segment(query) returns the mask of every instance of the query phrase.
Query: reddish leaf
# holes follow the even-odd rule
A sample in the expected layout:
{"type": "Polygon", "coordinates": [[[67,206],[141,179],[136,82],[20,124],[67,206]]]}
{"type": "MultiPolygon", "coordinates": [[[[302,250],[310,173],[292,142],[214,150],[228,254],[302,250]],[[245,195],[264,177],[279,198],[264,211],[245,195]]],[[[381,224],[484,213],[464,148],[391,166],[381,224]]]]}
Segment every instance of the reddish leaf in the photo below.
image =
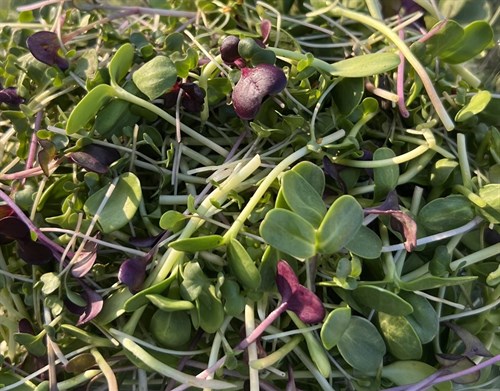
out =
{"type": "Polygon", "coordinates": [[[276,284],[284,302],[287,302],[300,285],[298,279],[290,265],[284,260],[280,260],[277,264],[276,284]]]}
{"type": "Polygon", "coordinates": [[[300,285],[293,294],[288,301],[288,310],[295,312],[300,319],[305,323],[317,323],[322,321],[325,315],[325,310],[322,302],[313,292],[301,285],[300,285]]]}
{"type": "Polygon", "coordinates": [[[28,238],[30,233],[28,228],[25,223],[21,221],[18,217],[14,216],[8,216],[0,219],[0,238],[4,238],[8,242],[14,240],[18,240],[28,238]]]}
{"type": "Polygon", "coordinates": [[[18,251],[19,255],[23,260],[29,264],[34,265],[40,265],[45,264],[52,260],[53,256],[52,251],[48,247],[41,243],[32,241],[30,237],[25,239],[18,240],[18,251]]]}
{"type": "Polygon", "coordinates": [[[57,65],[62,70],[69,68],[69,62],[58,53],[61,48],[57,35],[55,33],[47,31],[40,31],[30,36],[27,40],[27,47],[36,59],[48,65],[57,65]]]}
{"type": "Polygon", "coordinates": [[[80,316],[76,325],[78,326],[88,322],[94,318],[99,314],[102,309],[103,305],[103,300],[101,296],[85,285],[82,284],[84,291],[82,295],[86,299],[87,305],[83,312],[80,316]]]}
{"type": "Polygon", "coordinates": [[[263,20],[262,21],[260,27],[262,39],[263,43],[267,43],[267,42],[269,38],[272,26],[271,22],[269,20],[265,19],[263,20]]]}
{"type": "Polygon", "coordinates": [[[232,64],[236,59],[240,58],[240,55],[238,51],[238,46],[240,39],[235,36],[228,36],[222,41],[220,49],[221,55],[222,60],[228,64],[232,64]]]}

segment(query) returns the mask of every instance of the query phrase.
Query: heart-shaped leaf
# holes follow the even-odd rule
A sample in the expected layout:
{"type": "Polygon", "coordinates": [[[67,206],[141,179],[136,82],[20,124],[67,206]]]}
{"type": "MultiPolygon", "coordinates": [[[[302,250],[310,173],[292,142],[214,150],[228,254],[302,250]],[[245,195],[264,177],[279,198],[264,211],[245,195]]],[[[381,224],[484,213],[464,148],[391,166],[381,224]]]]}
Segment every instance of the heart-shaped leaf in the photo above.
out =
{"type": "Polygon", "coordinates": [[[380,312],[378,315],[379,325],[390,352],[397,358],[402,360],[419,359],[422,354],[422,345],[418,336],[411,324],[404,316],[394,316],[380,312]]]}
{"type": "Polygon", "coordinates": [[[340,340],[343,334],[349,325],[351,318],[351,311],[350,307],[340,307],[342,308],[337,308],[330,312],[322,326],[320,336],[324,347],[329,350],[336,346],[340,340]]]}

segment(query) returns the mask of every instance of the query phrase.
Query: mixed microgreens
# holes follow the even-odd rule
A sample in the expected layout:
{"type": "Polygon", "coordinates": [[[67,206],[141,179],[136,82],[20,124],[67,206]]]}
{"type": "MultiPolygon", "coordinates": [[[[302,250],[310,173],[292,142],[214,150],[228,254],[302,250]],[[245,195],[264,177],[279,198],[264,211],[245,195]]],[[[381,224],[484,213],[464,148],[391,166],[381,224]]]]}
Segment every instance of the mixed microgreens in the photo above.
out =
{"type": "Polygon", "coordinates": [[[9,22],[0,24],[0,297],[0,388],[6,390],[167,390],[191,388],[269,390],[410,390],[493,389],[499,376],[500,232],[500,108],[498,50],[493,41],[500,12],[489,1],[419,0],[330,0],[292,1],[193,0],[150,1],[143,7],[46,0],[1,11],[9,22]]]}

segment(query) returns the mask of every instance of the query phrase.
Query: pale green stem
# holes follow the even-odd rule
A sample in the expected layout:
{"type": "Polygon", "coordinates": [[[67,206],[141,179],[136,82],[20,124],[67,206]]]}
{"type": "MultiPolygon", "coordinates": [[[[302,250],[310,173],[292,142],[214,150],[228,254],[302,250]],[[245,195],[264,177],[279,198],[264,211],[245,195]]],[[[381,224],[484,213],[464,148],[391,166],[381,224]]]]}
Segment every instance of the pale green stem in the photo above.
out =
{"type": "Polygon", "coordinates": [[[198,84],[200,88],[201,88],[206,92],[202,111],[200,113],[200,118],[202,123],[205,123],[208,119],[209,115],[208,96],[208,80],[212,75],[218,68],[223,61],[219,54],[215,59],[206,64],[198,80],[198,84]]]}
{"type": "Polygon", "coordinates": [[[96,348],[92,348],[91,353],[94,357],[107,382],[108,390],[111,391],[118,391],[118,386],[116,378],[112,369],[108,363],[102,355],[96,348]]]}
{"type": "Polygon", "coordinates": [[[468,189],[472,191],[473,190],[471,174],[470,171],[469,160],[467,156],[467,149],[465,135],[462,133],[457,133],[457,141],[458,157],[462,179],[463,185],[468,189]]]}
{"type": "MultiPolygon", "coordinates": [[[[155,105],[132,94],[115,84],[115,93],[117,98],[130,102],[146,109],[156,114],[163,119],[174,126],[176,125],[176,121],[174,117],[155,105]]],[[[228,154],[227,150],[211,140],[203,136],[193,129],[181,122],[180,125],[181,130],[196,140],[224,157],[228,154]]]]}
{"type": "MultiPolygon", "coordinates": [[[[246,336],[250,336],[255,329],[255,325],[254,302],[248,298],[245,307],[245,328],[246,336]]],[[[259,391],[259,373],[258,369],[254,368],[250,365],[248,367],[249,371],[249,375],[250,391],[259,391]]],[[[250,344],[247,349],[249,363],[258,359],[257,350],[257,346],[255,342],[250,344]]]]}
{"type": "Polygon", "coordinates": [[[252,361],[250,361],[250,367],[261,370],[271,366],[282,359],[296,347],[303,339],[302,335],[298,335],[291,339],[280,348],[274,351],[270,354],[263,358],[252,361]]]}
{"type": "Polygon", "coordinates": [[[473,88],[478,88],[481,84],[481,80],[474,75],[470,70],[466,68],[461,64],[448,64],[451,70],[452,70],[462,77],[462,79],[473,88]]]}
{"type": "Polygon", "coordinates": [[[336,3],[332,5],[308,14],[310,17],[314,14],[320,14],[328,12],[335,16],[348,18],[371,27],[385,36],[394,44],[405,57],[415,70],[420,78],[437,113],[446,129],[450,131],[454,129],[454,124],[443,105],[433,85],[433,83],[425,69],[409,48],[404,41],[399,38],[398,34],[384,24],[384,22],[363,14],[336,6],[336,3]]]}
{"type": "MultiPolygon", "coordinates": [[[[240,213],[228,231],[224,234],[224,242],[227,243],[237,235],[246,220],[250,215],[267,190],[278,176],[292,164],[305,156],[310,152],[309,148],[305,146],[290,155],[280,162],[266,177],[255,191],[253,195],[247,203],[244,209],[240,213]]],[[[340,130],[323,138],[319,143],[320,146],[325,146],[339,139],[345,135],[345,131],[340,130]]]]}
{"type": "Polygon", "coordinates": [[[382,13],[381,6],[380,2],[377,0],[365,0],[368,10],[371,16],[375,19],[379,20],[383,20],[384,18],[382,13]]]}

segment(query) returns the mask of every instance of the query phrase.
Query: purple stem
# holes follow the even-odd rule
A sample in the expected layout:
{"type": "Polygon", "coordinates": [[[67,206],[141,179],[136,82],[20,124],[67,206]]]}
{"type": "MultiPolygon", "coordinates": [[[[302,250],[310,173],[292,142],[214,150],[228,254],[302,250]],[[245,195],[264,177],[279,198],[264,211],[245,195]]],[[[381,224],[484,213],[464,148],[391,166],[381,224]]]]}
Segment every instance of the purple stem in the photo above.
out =
{"type": "MultiPolygon", "coordinates": [[[[43,174],[43,169],[39,166],[34,167],[13,173],[7,174],[0,174],[0,179],[5,180],[18,180],[36,176],[43,174]]],[[[58,166],[63,162],[64,157],[49,164],[49,171],[52,170],[58,166]]]]}
{"type": "MultiPolygon", "coordinates": [[[[43,112],[39,111],[36,115],[33,134],[32,134],[30,143],[29,152],[26,161],[25,165],[25,169],[31,169],[35,160],[35,157],[38,145],[37,144],[38,138],[36,132],[40,129],[41,123],[43,116],[43,112]]],[[[22,183],[24,184],[26,177],[24,177],[22,183]]]]}
{"type": "MultiPolygon", "coordinates": [[[[7,194],[0,190],[0,198],[7,203],[10,208],[12,209],[19,219],[25,223],[30,229],[36,233],[39,240],[44,244],[50,248],[53,252],[61,254],[64,252],[64,248],[55,243],[36,227],[33,223],[14,202],[7,194]]],[[[74,253],[70,251],[67,253],[67,257],[72,258],[74,253]]]]}
{"type": "MultiPolygon", "coordinates": [[[[399,52],[400,62],[397,69],[397,94],[399,98],[397,102],[400,114],[404,118],[408,118],[410,114],[409,113],[405,105],[404,94],[404,83],[405,61],[405,57],[401,51],[399,52]]],[[[400,29],[398,33],[400,39],[404,41],[404,29],[400,29]]]]}
{"type": "Polygon", "coordinates": [[[383,391],[418,391],[423,390],[428,388],[429,386],[456,379],[463,376],[471,374],[496,363],[500,361],[500,355],[497,355],[476,365],[472,367],[454,373],[448,374],[443,374],[449,372],[446,369],[442,369],[434,373],[428,377],[419,382],[412,385],[406,385],[388,388],[383,391]]]}
{"type": "Polygon", "coordinates": [[[447,19],[444,19],[437,24],[428,32],[421,37],[418,41],[418,42],[422,43],[426,41],[443,29],[446,25],[448,21],[447,19]]]}
{"type": "MultiPolygon", "coordinates": [[[[288,302],[282,302],[277,308],[270,313],[268,315],[252,332],[251,334],[244,339],[233,349],[235,352],[242,351],[247,348],[250,344],[254,342],[263,334],[267,327],[271,325],[275,320],[279,318],[281,314],[287,310],[288,306],[288,302]]],[[[224,364],[227,357],[228,356],[224,355],[214,364],[198,374],[195,378],[205,379],[212,374],[224,364]]],[[[189,385],[182,385],[172,390],[173,391],[181,391],[189,388],[189,385]]]]}

